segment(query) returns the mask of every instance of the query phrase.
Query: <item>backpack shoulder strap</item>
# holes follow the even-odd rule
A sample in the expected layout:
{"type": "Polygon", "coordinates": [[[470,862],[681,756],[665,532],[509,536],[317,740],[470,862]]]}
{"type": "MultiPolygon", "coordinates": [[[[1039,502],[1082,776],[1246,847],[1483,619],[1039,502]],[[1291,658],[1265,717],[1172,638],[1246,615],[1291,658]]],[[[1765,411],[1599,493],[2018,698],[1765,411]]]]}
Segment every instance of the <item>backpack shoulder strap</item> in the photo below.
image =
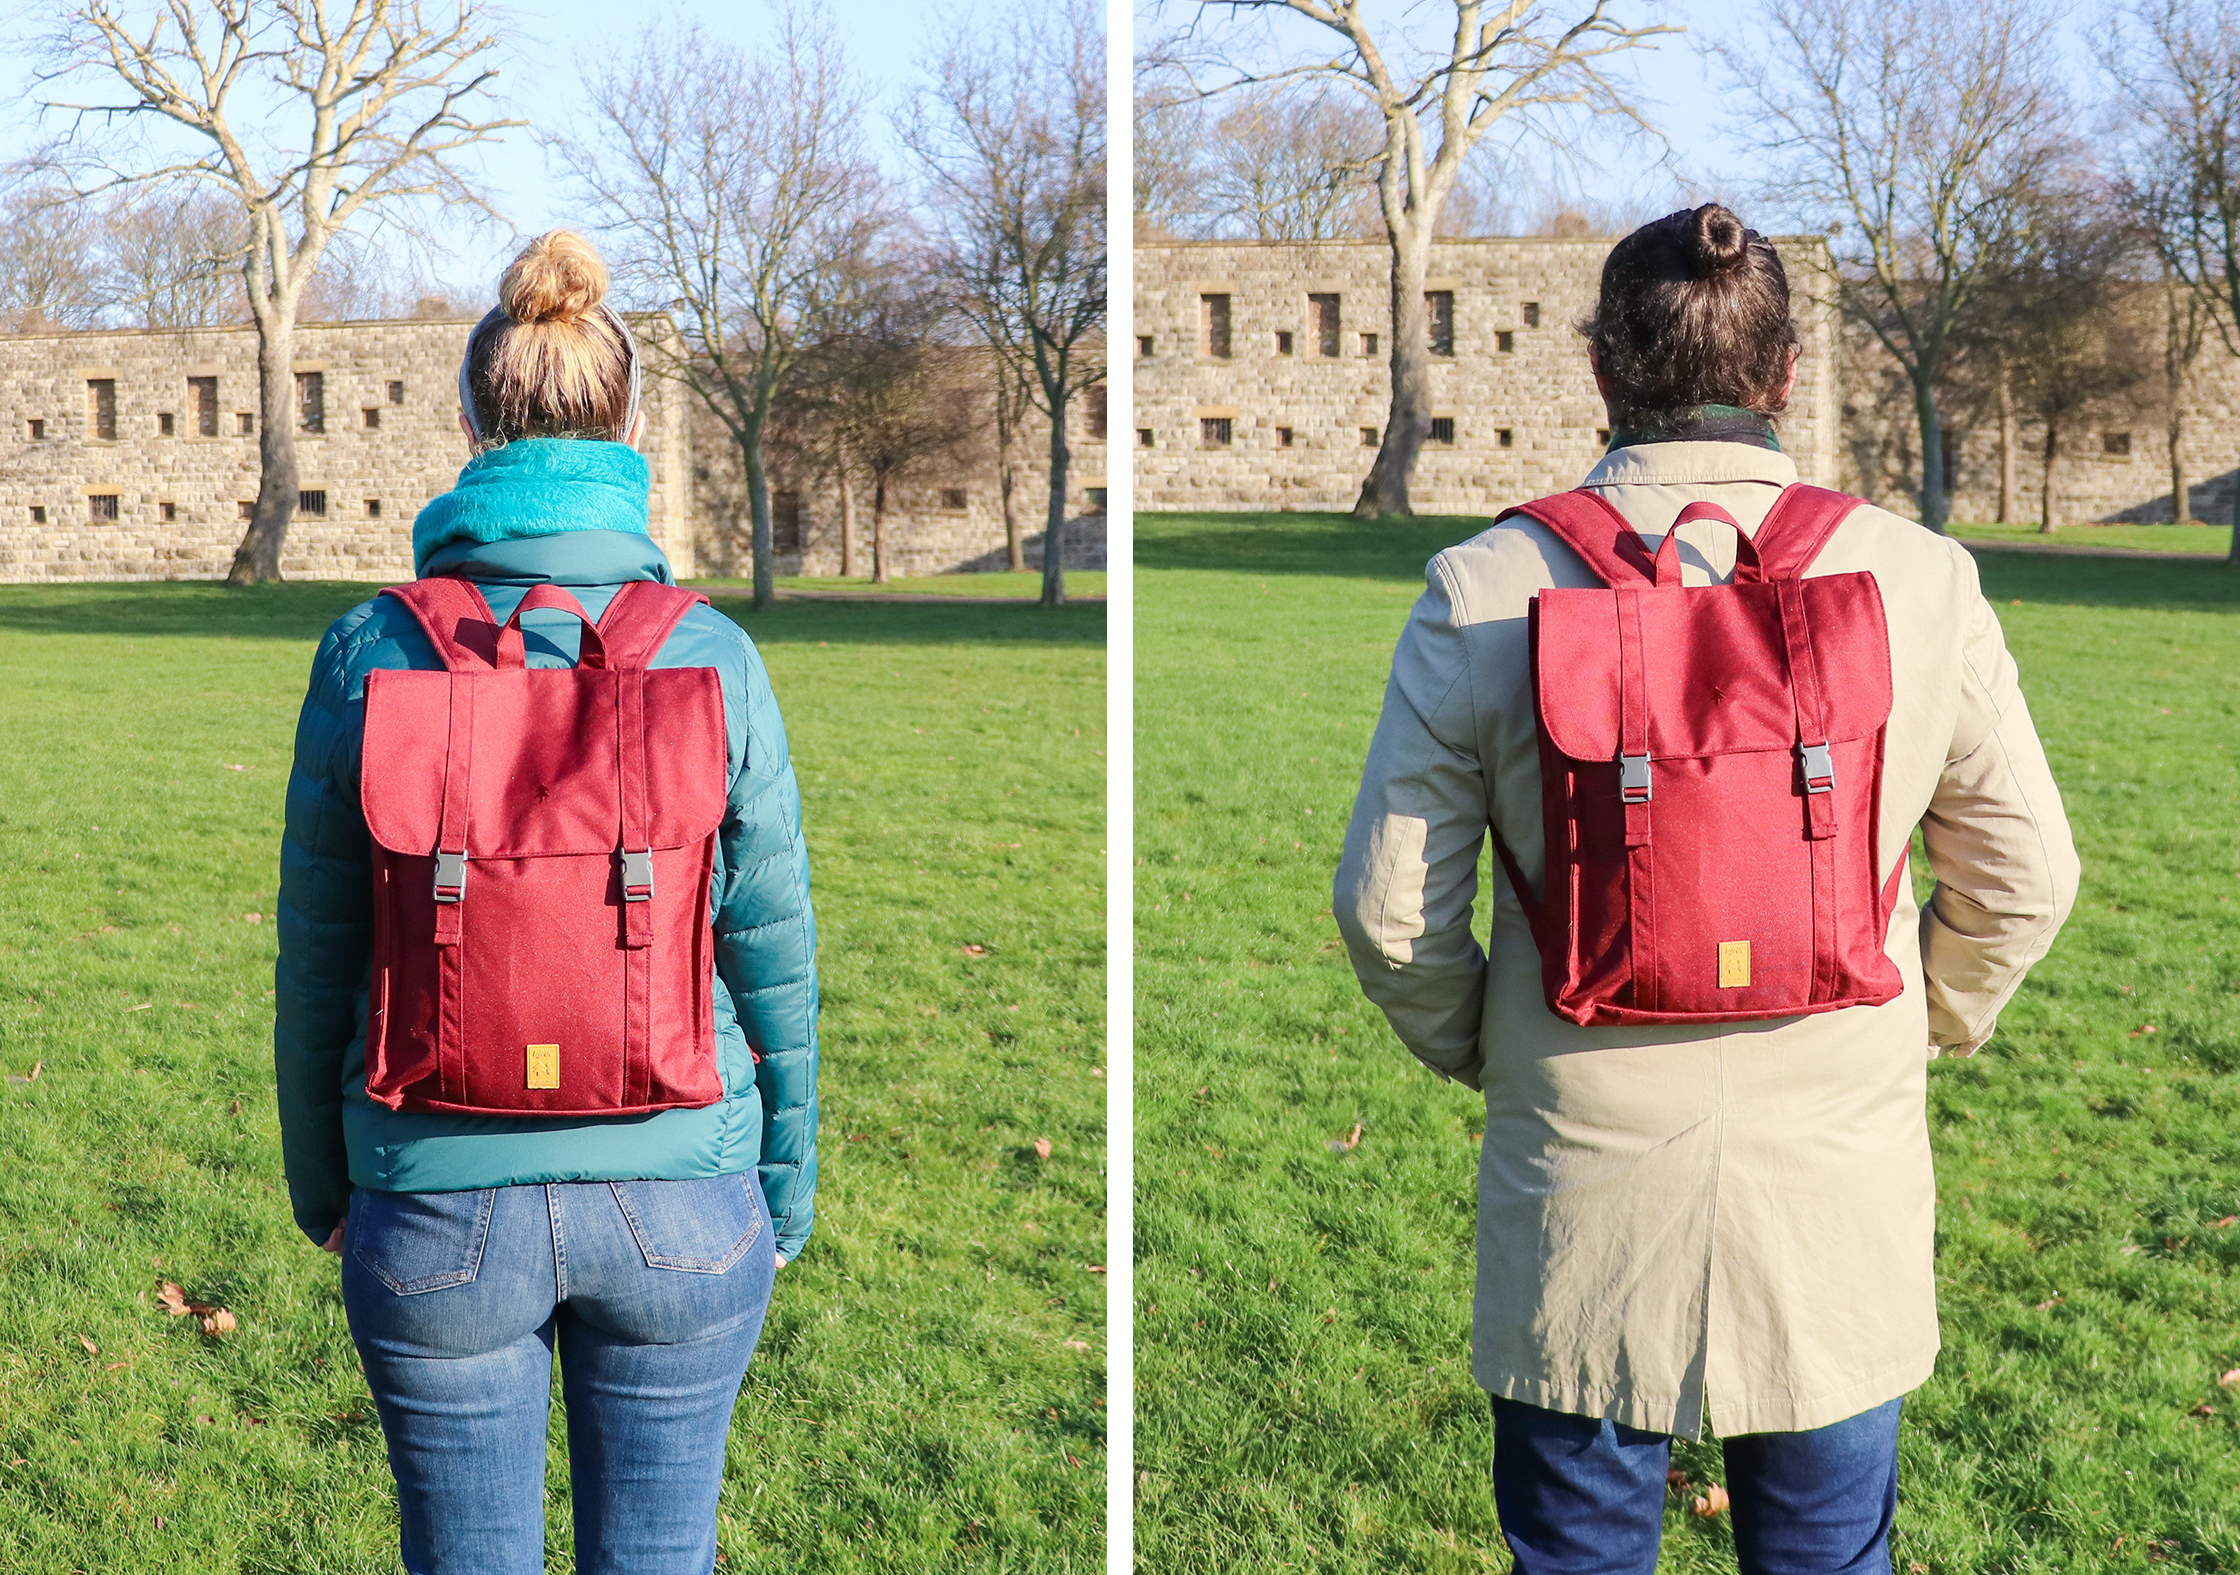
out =
{"type": "Polygon", "coordinates": [[[494,665],[498,623],[484,597],[472,583],[460,578],[437,576],[385,588],[379,594],[394,597],[406,605],[434,645],[447,670],[454,672],[475,672],[494,665]]]}
{"type": "Polygon", "coordinates": [[[1755,533],[1754,542],[1765,579],[1799,579],[1812,565],[1840,523],[1866,501],[1837,491],[1795,483],[1784,490],[1755,533]]]}
{"type": "Polygon", "coordinates": [[[1537,499],[1504,511],[1500,519],[1519,514],[1539,522],[1565,542],[1606,585],[1614,586],[1655,579],[1654,558],[1639,534],[1617,509],[1599,494],[1582,488],[1537,499]]]}
{"type": "Polygon", "coordinates": [[[680,621],[696,605],[709,603],[706,594],[655,581],[627,581],[613,597],[597,625],[610,668],[623,670],[642,669],[648,665],[680,621]]]}

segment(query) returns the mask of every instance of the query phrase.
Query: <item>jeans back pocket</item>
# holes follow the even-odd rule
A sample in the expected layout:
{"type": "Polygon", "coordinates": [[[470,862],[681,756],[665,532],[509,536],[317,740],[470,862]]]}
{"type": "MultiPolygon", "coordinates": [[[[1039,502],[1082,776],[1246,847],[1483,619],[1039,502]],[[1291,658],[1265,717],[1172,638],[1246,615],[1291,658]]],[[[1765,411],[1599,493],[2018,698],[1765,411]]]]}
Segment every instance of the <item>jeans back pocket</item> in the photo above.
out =
{"type": "Polygon", "coordinates": [[[609,1184],[648,1267],[722,1275],[737,1264],[763,1231],[765,1219],[750,1173],[701,1179],[618,1181],[609,1184]]]}
{"type": "Polygon", "coordinates": [[[353,1193],[347,1235],[348,1247],[359,1263],[396,1295],[413,1295],[472,1283],[479,1273],[496,1196],[496,1189],[443,1193],[391,1193],[360,1188],[353,1193]]]}

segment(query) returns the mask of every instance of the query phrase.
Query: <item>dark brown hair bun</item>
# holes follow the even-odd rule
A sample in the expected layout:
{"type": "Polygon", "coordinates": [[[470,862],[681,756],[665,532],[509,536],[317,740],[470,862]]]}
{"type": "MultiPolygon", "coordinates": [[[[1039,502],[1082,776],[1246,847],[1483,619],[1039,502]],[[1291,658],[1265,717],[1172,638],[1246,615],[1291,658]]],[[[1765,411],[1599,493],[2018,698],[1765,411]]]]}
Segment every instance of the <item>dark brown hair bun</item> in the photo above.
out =
{"type": "Polygon", "coordinates": [[[1700,266],[1699,277],[1709,277],[1741,265],[1748,256],[1748,232],[1739,217],[1721,204],[1708,203],[1693,210],[1693,249],[1700,266]]]}

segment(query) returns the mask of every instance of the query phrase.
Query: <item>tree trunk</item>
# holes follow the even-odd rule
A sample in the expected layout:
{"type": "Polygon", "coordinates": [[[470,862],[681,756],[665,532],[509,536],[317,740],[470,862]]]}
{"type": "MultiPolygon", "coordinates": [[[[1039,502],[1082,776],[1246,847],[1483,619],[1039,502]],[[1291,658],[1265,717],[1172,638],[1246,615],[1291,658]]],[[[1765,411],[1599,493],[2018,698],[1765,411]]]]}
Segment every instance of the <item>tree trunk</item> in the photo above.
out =
{"type": "Polygon", "coordinates": [[[752,590],[751,608],[759,612],[774,606],[775,593],[772,562],[772,537],[768,482],[761,440],[764,412],[753,412],[744,423],[740,438],[749,493],[752,590]]]}
{"type": "Polygon", "coordinates": [[[234,587],[281,581],[281,558],[290,521],[298,500],[298,475],[295,447],[295,395],[292,350],[295,302],[268,302],[258,318],[259,430],[260,484],[249,527],[237,549],[226,582],[234,587]]]}
{"type": "Polygon", "coordinates": [[[2185,524],[2192,519],[2190,493],[2182,455],[2183,432],[2183,416],[2174,401],[2169,416],[2167,432],[2172,496],[2172,519],[2174,524],[2185,524]]]}
{"type": "Polygon", "coordinates": [[[873,562],[872,583],[881,585],[889,583],[890,577],[884,525],[885,521],[887,490],[885,471],[875,467],[873,474],[874,483],[872,549],[873,562]]]}
{"type": "Polygon", "coordinates": [[[845,446],[837,449],[837,479],[841,517],[841,552],[840,575],[846,579],[856,576],[858,555],[856,506],[845,446]]]}
{"type": "Polygon", "coordinates": [[[2058,450],[2058,423],[2049,417],[2044,446],[2041,485],[2041,533],[2052,534],[2057,530],[2055,479],[2058,450]]]}
{"type": "Polygon", "coordinates": [[[1000,501],[1006,539],[1007,569],[1014,573],[1024,572],[1026,567],[1023,540],[1016,513],[1014,495],[1016,484],[1015,448],[1017,439],[1016,422],[1008,406],[1013,373],[1006,367],[1000,369],[994,409],[997,432],[1000,501]]]}
{"type": "Polygon", "coordinates": [[[1915,381],[1915,402],[1922,447],[1922,472],[1920,494],[1920,524],[1933,532],[1944,535],[1948,504],[1944,486],[1945,469],[1941,429],[1933,380],[1918,376],[1915,381]]]}
{"type": "Polygon", "coordinates": [[[1066,599],[1063,572],[1063,546],[1066,515],[1066,497],[1070,452],[1066,439],[1066,391],[1062,369],[1054,389],[1045,381],[1051,409],[1049,487],[1046,528],[1043,547],[1041,606],[1052,607],[1064,605],[1066,599]]]}
{"type": "Polygon", "coordinates": [[[2228,552],[2227,564],[2231,567],[2240,567],[2240,472],[2236,472],[2230,515],[2232,531],[2228,552]]]}
{"type": "Polygon", "coordinates": [[[1431,226],[1422,222],[1410,236],[1388,228],[1391,297],[1389,357],[1391,392],[1387,419],[1377,455],[1351,514],[1358,519],[1412,515],[1409,488],[1413,465],[1430,428],[1428,321],[1423,289],[1428,269],[1431,226]]]}
{"type": "Polygon", "coordinates": [[[1999,382],[2000,461],[1999,524],[2014,524],[2018,486],[2018,431],[2009,370],[2002,363],[1999,382]]]}

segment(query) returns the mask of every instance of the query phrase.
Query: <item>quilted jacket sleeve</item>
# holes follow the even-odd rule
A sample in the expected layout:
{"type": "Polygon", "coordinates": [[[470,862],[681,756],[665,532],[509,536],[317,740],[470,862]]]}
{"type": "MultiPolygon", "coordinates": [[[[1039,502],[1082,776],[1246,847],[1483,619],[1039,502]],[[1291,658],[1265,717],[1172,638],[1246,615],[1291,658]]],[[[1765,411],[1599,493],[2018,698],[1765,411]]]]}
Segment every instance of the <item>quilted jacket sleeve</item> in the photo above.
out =
{"type": "Polygon", "coordinates": [[[734,1002],[738,1022],[756,1058],[756,1079],[764,1116],[758,1173],[776,1228],[776,1250],[790,1260],[812,1233],[816,1176],[818,987],[815,966],[816,944],[800,798],[777,703],[759,654],[744,639],[745,679],[728,705],[728,721],[746,740],[742,765],[732,783],[722,837],[725,872],[715,915],[717,968],[734,1002]]]}
{"type": "Polygon", "coordinates": [[[346,624],[329,630],[317,653],[296,734],[294,759],[286,795],[278,911],[278,960],[276,968],[275,1065],[284,1165],[295,1222],[314,1242],[323,1242],[346,1211],[351,1186],[341,1122],[345,1063],[358,1031],[357,1004],[366,979],[372,944],[370,840],[355,788],[359,732],[344,653],[346,624]]]}

